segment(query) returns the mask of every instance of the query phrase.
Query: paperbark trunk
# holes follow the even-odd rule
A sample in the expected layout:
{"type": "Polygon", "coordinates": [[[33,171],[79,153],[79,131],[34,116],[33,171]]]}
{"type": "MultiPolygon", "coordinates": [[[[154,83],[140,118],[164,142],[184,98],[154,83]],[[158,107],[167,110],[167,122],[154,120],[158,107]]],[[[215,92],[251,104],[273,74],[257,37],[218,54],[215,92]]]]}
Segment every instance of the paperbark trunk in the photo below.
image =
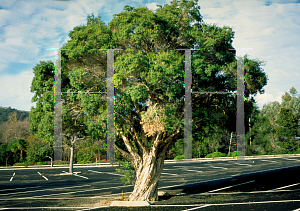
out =
{"type": "Polygon", "coordinates": [[[73,154],[74,146],[74,142],[72,141],[71,145],[72,143],[72,145],[70,149],[71,150],[70,157],[70,158],[69,173],[73,173],[73,156],[74,158],[73,154]]]}
{"type": "Polygon", "coordinates": [[[157,201],[158,199],[158,195],[157,190],[160,177],[164,164],[164,158],[162,157],[158,158],[154,156],[150,155],[145,155],[142,163],[136,170],[136,180],[135,184],[134,189],[129,198],[130,201],[157,201]]]}

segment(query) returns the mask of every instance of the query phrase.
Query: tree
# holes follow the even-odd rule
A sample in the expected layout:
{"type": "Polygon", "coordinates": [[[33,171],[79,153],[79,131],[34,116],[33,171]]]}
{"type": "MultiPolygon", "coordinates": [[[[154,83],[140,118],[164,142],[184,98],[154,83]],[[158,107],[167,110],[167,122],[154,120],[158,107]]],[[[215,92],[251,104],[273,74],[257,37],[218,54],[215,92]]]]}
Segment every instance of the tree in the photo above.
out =
{"type": "Polygon", "coordinates": [[[284,152],[293,153],[297,148],[296,144],[295,143],[295,137],[297,133],[297,126],[298,122],[297,119],[289,108],[282,107],[280,110],[279,117],[277,121],[279,125],[279,126],[276,131],[280,137],[281,142],[281,146],[285,149],[284,152]]]}
{"type": "Polygon", "coordinates": [[[42,140],[38,138],[35,136],[30,136],[24,141],[26,141],[25,145],[26,149],[25,148],[27,162],[28,161],[31,162],[39,162],[44,161],[49,159],[47,158],[52,156],[53,150],[46,141],[47,140],[42,140]]]}
{"type": "MultiPolygon", "coordinates": [[[[34,73],[35,75],[32,82],[31,91],[36,93],[31,101],[36,102],[36,107],[31,109],[29,118],[30,120],[30,130],[31,134],[35,134],[42,141],[46,143],[51,147],[54,145],[54,91],[53,87],[54,79],[54,63],[50,61],[46,62],[40,61],[40,63],[34,67],[34,73]]],[[[63,122],[64,127],[63,134],[68,140],[69,147],[71,147],[70,162],[71,160],[70,169],[72,173],[73,153],[74,145],[76,141],[85,134],[85,135],[89,134],[94,138],[98,138],[100,137],[99,133],[105,129],[100,130],[99,127],[103,127],[103,123],[99,124],[101,118],[97,117],[97,108],[99,108],[99,101],[102,96],[68,95],[64,95],[62,98],[63,106],[63,110],[65,110],[65,118],[63,122]],[[76,118],[84,114],[89,114],[90,116],[94,116],[94,120],[83,120],[83,116],[81,119],[80,117],[81,123],[75,127],[72,122],[76,121],[76,118]],[[87,131],[81,127],[84,121],[87,121],[87,131]],[[98,121],[98,125],[96,127],[94,121],[98,121]],[[98,132],[92,131],[98,128],[98,132]]],[[[83,78],[82,68],[75,68],[72,72],[68,71],[64,72],[63,83],[63,91],[74,92],[81,91],[82,87],[78,80],[83,78]]],[[[91,80],[89,75],[86,77],[84,77],[86,84],[85,88],[89,85],[91,86],[89,91],[100,85],[95,83],[95,79],[91,80]]],[[[91,71],[92,69],[90,62],[87,66],[91,71]]],[[[71,61],[67,64],[70,65],[71,61]]],[[[104,90],[100,87],[98,88],[104,90]]]]}
{"type": "MultiPolygon", "coordinates": [[[[236,61],[234,52],[227,50],[232,47],[233,31],[228,27],[221,28],[202,23],[202,19],[195,1],[172,1],[170,5],[160,6],[155,13],[143,7],[135,8],[128,6],[124,7],[124,12],[117,14],[107,27],[100,21],[100,17],[89,16],[87,26],[75,27],[73,31],[69,33],[71,39],[62,49],[71,49],[62,53],[63,64],[63,79],[65,87],[69,85],[68,78],[70,73],[80,67],[83,76],[77,80],[83,90],[95,90],[103,91],[105,87],[104,76],[107,68],[105,52],[97,49],[120,48],[124,50],[115,53],[115,88],[116,92],[115,123],[117,139],[122,141],[124,145],[117,141],[115,147],[126,159],[133,163],[136,174],[136,179],[134,190],[130,196],[130,200],[157,200],[157,189],[166,154],[172,146],[179,138],[183,139],[184,123],[184,52],[175,49],[182,48],[199,48],[198,52],[193,52],[192,59],[193,75],[193,86],[199,91],[207,90],[236,91],[236,61]],[[88,76],[95,79],[87,83],[88,76]],[[191,26],[192,21],[196,23],[191,26]]],[[[224,118],[231,113],[230,121],[235,122],[234,97],[204,96],[193,97],[193,103],[200,105],[196,110],[208,108],[204,115],[215,109],[215,113],[224,118]]],[[[246,71],[246,97],[261,91],[267,80],[260,67],[260,62],[251,60],[245,57],[246,71]]],[[[192,126],[201,128],[201,115],[195,115],[199,121],[192,126]]],[[[78,111],[82,111],[82,107],[77,107],[78,111]]],[[[215,117],[213,121],[219,121],[215,117]]]]}
{"type": "Polygon", "coordinates": [[[11,148],[11,151],[15,153],[18,151],[20,151],[20,157],[19,161],[21,161],[22,163],[23,159],[23,153],[26,148],[26,141],[23,139],[19,139],[21,138],[14,140],[11,148]]]}
{"type": "Polygon", "coordinates": [[[54,72],[55,68],[52,61],[43,62],[45,61],[41,61],[33,68],[34,72],[34,77],[31,84],[31,92],[35,92],[31,102],[36,102],[36,106],[31,108],[29,119],[30,125],[29,129],[32,136],[33,135],[47,143],[51,147],[53,146],[54,138],[53,133],[54,135],[54,90],[53,86],[54,82],[54,72]]]}
{"type": "Polygon", "coordinates": [[[1,137],[3,143],[8,143],[14,140],[15,139],[20,138],[25,139],[30,135],[29,130],[29,125],[28,118],[25,118],[21,119],[16,111],[13,112],[8,114],[8,119],[6,122],[2,122],[1,125],[1,129],[0,133],[1,137]]]}

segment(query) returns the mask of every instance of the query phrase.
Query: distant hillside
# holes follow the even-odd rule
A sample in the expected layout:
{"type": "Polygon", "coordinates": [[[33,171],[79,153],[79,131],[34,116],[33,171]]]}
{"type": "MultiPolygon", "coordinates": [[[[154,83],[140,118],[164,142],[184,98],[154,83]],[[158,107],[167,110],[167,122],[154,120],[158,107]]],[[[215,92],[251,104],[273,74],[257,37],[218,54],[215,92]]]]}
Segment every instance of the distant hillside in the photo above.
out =
{"type": "Polygon", "coordinates": [[[6,108],[8,107],[1,107],[0,105],[0,125],[2,122],[6,122],[8,120],[8,116],[10,113],[17,112],[17,119],[19,120],[23,120],[27,117],[29,117],[29,113],[31,112],[26,111],[22,111],[15,109],[14,109],[10,107],[6,108]]]}

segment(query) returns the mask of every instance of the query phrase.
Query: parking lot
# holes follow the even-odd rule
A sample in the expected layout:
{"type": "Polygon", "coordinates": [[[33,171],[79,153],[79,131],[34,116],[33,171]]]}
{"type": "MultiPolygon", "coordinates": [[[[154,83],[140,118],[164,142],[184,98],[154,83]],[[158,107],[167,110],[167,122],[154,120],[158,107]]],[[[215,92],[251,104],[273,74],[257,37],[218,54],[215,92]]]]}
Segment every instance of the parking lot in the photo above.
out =
{"type": "MultiPolygon", "coordinates": [[[[296,210],[300,208],[300,179],[299,174],[300,156],[293,157],[253,159],[247,163],[231,162],[227,160],[217,161],[200,161],[166,163],[160,179],[159,189],[170,193],[169,197],[163,198],[146,208],[122,208],[124,210],[205,210],[260,210],[264,206],[278,208],[288,208],[280,210],[296,210]],[[180,201],[184,197],[184,204],[180,201]],[[274,171],[267,174],[270,169],[274,171]],[[269,177],[273,174],[276,178],[269,177]]],[[[114,166],[108,165],[102,166],[75,166],[73,171],[81,173],[71,175],[63,174],[68,172],[68,167],[57,167],[0,169],[0,210],[9,209],[31,210],[35,208],[39,210],[80,210],[87,210],[94,208],[93,210],[121,210],[121,208],[104,207],[99,206],[100,202],[122,195],[122,190],[126,197],[133,189],[133,185],[123,185],[120,179],[121,175],[116,173],[114,166]]]]}

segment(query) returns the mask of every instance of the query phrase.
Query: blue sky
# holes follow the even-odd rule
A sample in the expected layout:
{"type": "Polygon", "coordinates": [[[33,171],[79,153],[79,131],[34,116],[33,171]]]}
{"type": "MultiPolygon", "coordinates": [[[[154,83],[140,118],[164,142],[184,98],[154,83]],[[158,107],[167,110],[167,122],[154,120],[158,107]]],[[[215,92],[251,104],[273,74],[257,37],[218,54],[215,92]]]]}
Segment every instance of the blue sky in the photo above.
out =
{"type": "MultiPolygon", "coordinates": [[[[0,106],[9,107],[27,111],[36,104],[31,102],[33,95],[30,91],[31,82],[33,78],[33,67],[41,61],[57,60],[57,52],[46,50],[46,48],[59,48],[68,41],[68,33],[76,26],[86,23],[87,14],[94,13],[96,17],[99,13],[106,25],[112,20],[114,14],[122,12],[125,5],[129,5],[134,7],[145,6],[152,10],[156,10],[156,4],[169,4],[171,0],[128,0],[124,1],[110,0],[99,0],[95,1],[89,0],[60,1],[46,0],[42,1],[36,0],[28,1],[0,0],[0,87],[2,91],[0,97],[0,106]]],[[[281,96],[293,86],[300,92],[300,6],[300,0],[277,0],[273,1],[251,0],[231,1],[233,0],[199,0],[200,12],[205,23],[214,24],[218,26],[231,26],[235,32],[235,37],[233,43],[233,48],[254,48],[246,52],[249,58],[267,61],[262,67],[268,76],[268,85],[264,87],[265,94],[258,94],[255,98],[260,108],[267,103],[275,101],[281,102],[281,96]]],[[[241,51],[237,51],[237,56],[241,55],[241,51]]]]}

